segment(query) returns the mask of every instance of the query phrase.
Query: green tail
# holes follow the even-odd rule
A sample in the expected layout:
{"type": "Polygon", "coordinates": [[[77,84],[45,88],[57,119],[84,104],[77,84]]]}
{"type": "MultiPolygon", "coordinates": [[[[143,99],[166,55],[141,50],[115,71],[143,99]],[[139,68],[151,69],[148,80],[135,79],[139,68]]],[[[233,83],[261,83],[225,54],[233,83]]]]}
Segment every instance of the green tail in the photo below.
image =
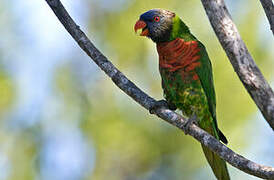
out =
{"type": "Polygon", "coordinates": [[[208,148],[206,146],[202,145],[202,148],[207,160],[211,167],[215,175],[218,180],[230,180],[229,174],[227,169],[226,162],[208,148]]]}

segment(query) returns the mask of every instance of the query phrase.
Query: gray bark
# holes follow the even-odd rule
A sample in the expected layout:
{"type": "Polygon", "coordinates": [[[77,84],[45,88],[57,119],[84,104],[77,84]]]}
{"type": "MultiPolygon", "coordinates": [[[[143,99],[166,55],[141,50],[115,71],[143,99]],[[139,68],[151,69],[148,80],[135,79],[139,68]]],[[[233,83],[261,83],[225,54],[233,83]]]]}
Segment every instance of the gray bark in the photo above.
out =
{"type": "Polygon", "coordinates": [[[273,36],[274,34],[274,6],[272,0],[260,0],[265,12],[268,19],[270,26],[271,31],[272,29],[273,36]]]}

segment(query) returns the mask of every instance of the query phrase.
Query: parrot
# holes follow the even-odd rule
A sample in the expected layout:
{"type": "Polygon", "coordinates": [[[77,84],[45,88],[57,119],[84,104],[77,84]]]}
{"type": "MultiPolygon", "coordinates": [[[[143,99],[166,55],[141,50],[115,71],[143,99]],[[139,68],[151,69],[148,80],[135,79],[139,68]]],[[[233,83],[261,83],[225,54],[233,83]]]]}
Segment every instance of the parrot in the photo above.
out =
{"type": "MultiPolygon", "coordinates": [[[[216,97],[214,87],[211,62],[205,47],[190,31],[187,25],[182,21],[180,17],[173,12],[161,9],[153,9],[141,14],[134,27],[136,33],[140,31],[139,35],[142,36],[147,37],[155,43],[159,59],[159,70],[161,78],[161,83],[165,100],[157,101],[150,109],[151,114],[157,108],[163,106],[167,107],[172,110],[180,110],[184,116],[189,117],[188,123],[194,123],[217,139],[226,144],[228,143],[227,139],[217,126],[216,113],[216,97]]],[[[225,161],[207,147],[202,144],[202,149],[209,164],[215,176],[219,180],[229,180],[230,178],[226,163],[225,161]]]]}

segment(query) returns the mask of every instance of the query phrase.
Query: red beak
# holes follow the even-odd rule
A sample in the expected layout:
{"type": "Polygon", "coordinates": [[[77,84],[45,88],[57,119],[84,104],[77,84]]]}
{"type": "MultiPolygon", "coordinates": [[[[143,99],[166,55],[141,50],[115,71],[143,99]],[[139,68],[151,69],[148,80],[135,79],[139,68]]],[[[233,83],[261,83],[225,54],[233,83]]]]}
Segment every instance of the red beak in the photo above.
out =
{"type": "Polygon", "coordinates": [[[149,32],[147,28],[147,24],[143,21],[142,20],[138,20],[135,25],[134,28],[134,29],[137,34],[137,30],[142,29],[142,31],[140,35],[141,36],[148,36],[149,34],[149,32]]]}

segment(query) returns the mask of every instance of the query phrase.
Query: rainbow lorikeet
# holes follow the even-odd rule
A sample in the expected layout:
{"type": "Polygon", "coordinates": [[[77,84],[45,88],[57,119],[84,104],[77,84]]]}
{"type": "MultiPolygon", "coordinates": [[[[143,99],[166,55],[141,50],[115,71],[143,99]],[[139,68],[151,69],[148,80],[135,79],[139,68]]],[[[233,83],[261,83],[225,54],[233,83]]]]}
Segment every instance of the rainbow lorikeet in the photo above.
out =
{"type": "MultiPolygon", "coordinates": [[[[162,100],[155,104],[152,108],[166,104],[170,109],[174,110],[178,108],[184,115],[197,120],[197,125],[218,139],[227,144],[227,139],[218,128],[216,118],[216,102],[211,63],[205,48],[201,42],[192,34],[184,22],[174,13],[166,10],[158,9],[154,9],[148,11],[141,15],[134,28],[136,33],[140,28],[142,31],[140,36],[146,36],[156,43],[158,55],[159,55],[159,69],[162,80],[162,86],[166,101],[162,100]]],[[[218,180],[229,180],[230,178],[225,161],[208,148],[202,145],[203,152],[215,175],[218,180]]]]}

